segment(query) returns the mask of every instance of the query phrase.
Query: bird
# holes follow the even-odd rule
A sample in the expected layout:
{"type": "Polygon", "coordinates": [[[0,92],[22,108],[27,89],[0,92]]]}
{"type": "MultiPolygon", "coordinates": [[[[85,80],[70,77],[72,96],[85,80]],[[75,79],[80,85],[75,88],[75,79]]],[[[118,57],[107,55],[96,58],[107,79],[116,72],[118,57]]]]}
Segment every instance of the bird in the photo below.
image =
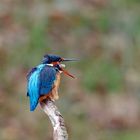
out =
{"type": "Polygon", "coordinates": [[[77,78],[71,74],[66,70],[64,69],[65,65],[60,62],[69,61],[77,61],[77,59],[69,59],[63,58],[57,55],[51,54],[45,54],[40,64],[36,66],[29,71],[27,75],[27,97],[29,97],[30,107],[30,111],[34,111],[36,108],[39,102],[41,102],[46,99],[49,98],[52,100],[56,100],[59,98],[58,94],[58,90],[60,82],[61,77],[60,74],[63,73],[73,78],[77,78]]]}

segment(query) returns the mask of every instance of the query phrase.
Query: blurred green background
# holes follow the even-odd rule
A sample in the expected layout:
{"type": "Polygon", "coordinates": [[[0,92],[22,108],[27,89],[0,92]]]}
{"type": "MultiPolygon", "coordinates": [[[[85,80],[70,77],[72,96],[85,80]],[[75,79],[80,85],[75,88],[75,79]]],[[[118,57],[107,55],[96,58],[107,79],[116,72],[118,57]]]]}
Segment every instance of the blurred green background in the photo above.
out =
{"type": "Polygon", "coordinates": [[[75,63],[68,63],[67,67],[71,72],[77,76],[77,81],[63,75],[59,92],[60,98],[56,103],[64,117],[68,130],[70,140],[140,140],[140,65],[140,4],[140,0],[0,0],[0,140],[52,140],[52,127],[48,118],[39,106],[32,114],[29,110],[29,102],[26,96],[26,75],[29,69],[40,63],[43,55],[47,53],[56,54],[64,57],[81,59],[75,63]]]}

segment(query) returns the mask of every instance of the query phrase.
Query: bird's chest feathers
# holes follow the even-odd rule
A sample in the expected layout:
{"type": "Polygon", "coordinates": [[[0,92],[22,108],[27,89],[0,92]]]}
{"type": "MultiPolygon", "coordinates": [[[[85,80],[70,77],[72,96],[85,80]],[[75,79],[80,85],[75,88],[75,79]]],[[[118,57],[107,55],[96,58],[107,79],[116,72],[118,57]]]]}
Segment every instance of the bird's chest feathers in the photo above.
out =
{"type": "Polygon", "coordinates": [[[59,99],[58,92],[59,87],[60,83],[60,81],[61,77],[59,71],[56,75],[56,80],[54,82],[54,88],[52,89],[52,93],[54,100],[55,100],[59,99]]]}

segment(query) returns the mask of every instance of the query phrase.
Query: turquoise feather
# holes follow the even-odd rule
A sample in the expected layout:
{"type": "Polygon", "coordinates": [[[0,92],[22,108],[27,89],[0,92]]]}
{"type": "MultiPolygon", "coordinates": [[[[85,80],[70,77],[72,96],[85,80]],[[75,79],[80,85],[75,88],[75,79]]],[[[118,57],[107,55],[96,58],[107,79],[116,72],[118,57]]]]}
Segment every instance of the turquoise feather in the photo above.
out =
{"type": "Polygon", "coordinates": [[[42,65],[37,66],[36,72],[35,70],[30,76],[28,80],[28,83],[27,88],[28,94],[30,98],[30,110],[33,111],[34,111],[34,110],[36,107],[38,103],[39,95],[40,97],[39,92],[39,87],[40,83],[39,78],[41,70],[45,67],[45,64],[40,64],[42,65]]]}

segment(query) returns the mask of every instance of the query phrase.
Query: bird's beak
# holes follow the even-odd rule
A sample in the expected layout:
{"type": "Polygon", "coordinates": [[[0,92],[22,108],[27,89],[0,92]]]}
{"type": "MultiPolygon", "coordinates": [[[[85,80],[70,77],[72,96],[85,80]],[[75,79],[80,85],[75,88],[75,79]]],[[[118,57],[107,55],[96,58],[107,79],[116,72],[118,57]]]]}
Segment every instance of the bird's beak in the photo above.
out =
{"type": "MultiPolygon", "coordinates": [[[[69,76],[75,79],[76,77],[69,73],[67,70],[63,69],[63,67],[61,67],[61,69],[65,75],[69,76]]],[[[78,59],[76,59],[70,58],[72,59],[66,58],[62,58],[62,62],[73,61],[78,61],[78,59]]]]}
{"type": "Polygon", "coordinates": [[[71,77],[75,79],[76,77],[71,74],[66,70],[62,68],[61,67],[61,71],[66,75],[71,77]]]}
{"type": "Polygon", "coordinates": [[[77,59],[72,59],[74,58],[69,59],[67,58],[63,58],[62,61],[80,61],[77,59]]]}

